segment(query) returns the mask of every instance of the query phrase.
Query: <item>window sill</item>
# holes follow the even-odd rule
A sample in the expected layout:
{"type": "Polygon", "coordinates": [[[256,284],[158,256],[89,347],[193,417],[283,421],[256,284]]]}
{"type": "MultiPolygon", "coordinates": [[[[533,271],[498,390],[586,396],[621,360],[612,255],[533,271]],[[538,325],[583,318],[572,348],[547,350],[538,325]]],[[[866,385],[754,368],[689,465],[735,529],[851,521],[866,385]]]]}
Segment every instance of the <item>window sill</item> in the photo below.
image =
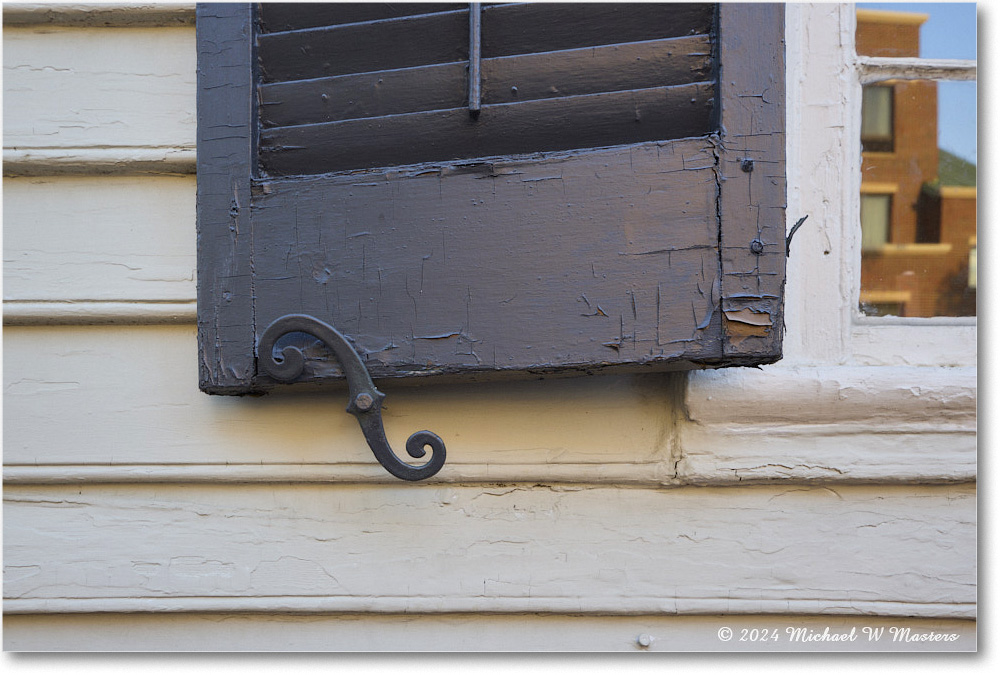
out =
{"type": "Polygon", "coordinates": [[[690,374],[686,400],[687,421],[679,427],[681,454],[676,478],[687,484],[716,485],[784,481],[815,483],[856,482],[899,483],[942,483],[976,481],[976,426],[977,376],[975,367],[932,367],[897,364],[875,367],[864,365],[794,366],[778,364],[760,369],[697,372],[690,374]]]}

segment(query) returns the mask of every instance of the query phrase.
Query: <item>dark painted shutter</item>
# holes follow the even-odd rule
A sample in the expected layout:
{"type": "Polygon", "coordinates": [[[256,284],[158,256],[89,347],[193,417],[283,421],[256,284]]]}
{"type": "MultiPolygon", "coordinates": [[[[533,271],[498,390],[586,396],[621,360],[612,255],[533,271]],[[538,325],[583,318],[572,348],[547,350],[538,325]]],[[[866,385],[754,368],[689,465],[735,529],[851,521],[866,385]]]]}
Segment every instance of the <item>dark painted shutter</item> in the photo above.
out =
{"type": "Polygon", "coordinates": [[[712,131],[714,90],[711,36],[715,8],[709,4],[538,4],[487,5],[482,11],[482,111],[475,119],[468,113],[469,10],[460,5],[370,6],[335,5],[312,13],[307,6],[263,5],[258,50],[261,78],[261,168],[267,176],[313,174],[345,170],[625,144],[704,135],[712,131]]]}
{"type": "MultiPolygon", "coordinates": [[[[780,357],[784,256],[784,121],[783,11],[776,5],[630,4],[491,4],[481,7],[482,107],[477,117],[468,111],[469,8],[460,4],[358,4],[199,5],[199,324],[203,389],[217,394],[264,390],[275,384],[254,366],[257,341],[268,324],[286,313],[310,314],[349,335],[374,377],[394,377],[684,368],[765,363],[780,357]]],[[[338,363],[307,335],[284,338],[306,349],[306,381],[322,382],[342,376],[338,363]]]]}

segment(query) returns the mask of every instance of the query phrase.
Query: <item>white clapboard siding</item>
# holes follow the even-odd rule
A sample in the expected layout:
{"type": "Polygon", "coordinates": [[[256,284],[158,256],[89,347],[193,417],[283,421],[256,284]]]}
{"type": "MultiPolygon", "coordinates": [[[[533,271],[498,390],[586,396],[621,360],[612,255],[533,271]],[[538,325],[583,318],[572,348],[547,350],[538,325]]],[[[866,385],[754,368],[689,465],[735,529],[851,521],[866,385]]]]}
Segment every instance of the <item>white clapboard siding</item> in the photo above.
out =
{"type": "MultiPolygon", "coordinates": [[[[291,476],[350,479],[364,478],[394,481],[375,461],[354,418],[346,413],[346,391],[315,395],[284,392],[263,397],[211,397],[197,390],[197,334],[194,326],[46,327],[7,327],[4,337],[5,462],[7,479],[16,478],[18,465],[27,470],[44,465],[89,465],[100,472],[110,465],[141,465],[138,470],[122,473],[119,479],[142,480],[142,474],[195,478],[200,468],[211,481],[251,476],[266,480],[291,476]],[[325,463],[348,464],[339,471],[325,463]]],[[[450,454],[441,475],[462,478],[464,464],[481,479],[505,480],[526,464],[525,478],[537,480],[559,476],[561,471],[578,467],[583,478],[605,476],[626,480],[656,481],[669,468],[672,411],[679,397],[678,378],[656,375],[424,387],[383,385],[388,396],[384,416],[389,441],[400,450],[409,434],[427,428],[444,437],[450,454]]],[[[88,479],[86,469],[76,478],[88,479]]]]}
{"type": "Polygon", "coordinates": [[[4,613],[121,611],[428,612],[538,612],[615,614],[822,613],[973,618],[976,603],[975,486],[818,487],[776,486],[658,490],[592,486],[445,486],[398,484],[377,489],[362,485],[153,485],[7,486],[4,492],[4,613]]]}
{"type": "Polygon", "coordinates": [[[967,620],[833,616],[588,616],[476,614],[392,615],[324,614],[316,615],[204,614],[52,615],[7,615],[4,620],[4,646],[6,650],[112,651],[125,644],[134,651],[170,651],[182,644],[187,651],[467,651],[488,652],[517,650],[534,652],[657,651],[705,652],[835,651],[860,652],[905,651],[974,651],[976,647],[976,622],[967,620]],[[814,638],[844,635],[846,640],[814,638]]]}
{"type": "Polygon", "coordinates": [[[109,27],[162,27],[193,26],[195,22],[195,5],[190,3],[127,4],[123,3],[66,3],[46,2],[42,3],[6,3],[3,8],[4,28],[17,27],[67,26],[104,28],[109,27]]]}
{"type": "Polygon", "coordinates": [[[194,28],[190,25],[178,28],[5,28],[3,40],[4,134],[4,174],[18,173],[25,164],[29,173],[38,173],[46,162],[62,163],[79,168],[90,160],[99,165],[127,165],[132,158],[144,163],[157,156],[172,158],[176,166],[178,150],[187,150],[185,161],[193,168],[196,127],[196,57],[194,28]]]}
{"type": "MultiPolygon", "coordinates": [[[[442,386],[383,385],[388,397],[384,418],[390,443],[400,449],[409,433],[426,428],[441,434],[448,446],[448,462],[435,480],[604,482],[651,485],[728,484],[757,480],[913,482],[960,482],[976,480],[974,373],[961,369],[832,368],[803,371],[770,367],[761,371],[574,378],[442,386]],[[893,380],[922,382],[921,386],[892,385],[893,380]],[[680,403],[687,382],[686,409],[680,403]]],[[[374,460],[353,417],[343,412],[347,394],[275,392],[264,397],[210,397],[197,390],[197,351],[195,326],[6,327],[4,338],[5,480],[9,483],[111,481],[395,481],[374,460]]]]}
{"type": "Polygon", "coordinates": [[[98,301],[106,303],[131,303],[145,301],[195,303],[195,264],[196,250],[195,213],[196,183],[194,176],[57,176],[32,178],[7,178],[4,182],[4,301],[15,318],[24,305],[35,306],[39,301],[51,303],[98,301]]]}

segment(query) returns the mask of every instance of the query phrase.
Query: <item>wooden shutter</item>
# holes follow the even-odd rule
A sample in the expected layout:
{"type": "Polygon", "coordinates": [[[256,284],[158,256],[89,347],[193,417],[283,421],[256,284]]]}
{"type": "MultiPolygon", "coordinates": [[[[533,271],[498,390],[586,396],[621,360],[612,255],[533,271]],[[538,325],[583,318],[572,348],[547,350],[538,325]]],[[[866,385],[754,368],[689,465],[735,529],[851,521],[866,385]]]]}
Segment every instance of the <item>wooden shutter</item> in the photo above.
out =
{"type": "MultiPolygon", "coordinates": [[[[199,317],[203,389],[219,394],[269,389],[274,383],[255,369],[256,340],[271,321],[288,313],[311,314],[351,337],[374,377],[517,374],[757,364],[780,358],[784,263],[783,12],[780,5],[562,4],[484,4],[481,22],[482,108],[474,117],[468,107],[469,9],[455,4],[200,6],[199,11],[199,317]]],[[[294,336],[309,358],[304,380],[322,383],[340,377],[339,363],[307,336],[294,336]]]]}
{"type": "Polygon", "coordinates": [[[322,173],[345,170],[605,146],[704,135],[713,130],[714,87],[711,35],[715,10],[711,4],[643,5],[619,4],[510,4],[486,6],[482,12],[482,109],[476,118],[468,112],[469,10],[457,5],[404,7],[404,17],[394,7],[380,14],[376,7],[335,5],[315,14],[294,6],[263,5],[258,49],[261,77],[261,170],[268,176],[322,173]]]}

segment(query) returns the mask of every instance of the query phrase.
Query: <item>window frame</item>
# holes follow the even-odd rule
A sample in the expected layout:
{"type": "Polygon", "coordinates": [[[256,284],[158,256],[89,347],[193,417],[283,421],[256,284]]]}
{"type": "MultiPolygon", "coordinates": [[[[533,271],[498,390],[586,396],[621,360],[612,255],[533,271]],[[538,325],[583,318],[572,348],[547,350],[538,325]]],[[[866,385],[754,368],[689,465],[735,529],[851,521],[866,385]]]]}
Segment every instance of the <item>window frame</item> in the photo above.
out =
{"type": "Polygon", "coordinates": [[[809,218],[792,243],[787,273],[786,312],[787,325],[782,366],[795,367],[802,365],[952,367],[977,365],[977,317],[868,317],[859,312],[861,265],[860,199],[861,189],[861,87],[870,81],[913,77],[915,67],[921,80],[947,73],[962,79],[975,79],[976,62],[946,60],[857,57],[855,50],[856,11],[853,3],[815,6],[788,4],[786,16],[788,31],[810,36],[807,41],[790,40],[788,52],[788,201],[789,223],[807,214],[809,218]]]}
{"type": "MultiPolygon", "coordinates": [[[[977,63],[973,60],[949,59],[930,59],[915,57],[870,57],[857,55],[853,40],[851,44],[856,81],[855,89],[860,90],[864,87],[889,81],[912,80],[959,81],[976,81],[977,63]]],[[[855,301],[852,322],[856,329],[852,332],[860,339],[876,338],[878,332],[886,333],[895,332],[890,330],[880,331],[879,327],[904,326],[913,326],[921,329],[923,339],[934,338],[935,342],[939,340],[956,340],[967,345],[970,338],[958,334],[970,332],[954,329],[962,327],[977,328],[977,317],[885,317],[864,315],[860,310],[860,303],[855,301]]],[[[862,290],[860,284],[860,256],[857,261],[859,269],[851,297],[859,302],[862,290]]],[[[861,145],[859,142],[857,160],[850,165],[857,167],[858,196],[862,193],[860,172],[861,162],[861,145]]],[[[969,363],[969,350],[968,346],[962,351],[961,362],[969,363]]],[[[858,104],[856,114],[859,130],[861,112],[858,104]]],[[[854,23],[856,27],[856,6],[852,5],[854,23]]],[[[974,364],[976,351],[974,343],[971,348],[974,364]]],[[[860,223],[860,211],[856,222],[860,223]]],[[[860,210],[860,198],[857,205],[860,210]]]]}

